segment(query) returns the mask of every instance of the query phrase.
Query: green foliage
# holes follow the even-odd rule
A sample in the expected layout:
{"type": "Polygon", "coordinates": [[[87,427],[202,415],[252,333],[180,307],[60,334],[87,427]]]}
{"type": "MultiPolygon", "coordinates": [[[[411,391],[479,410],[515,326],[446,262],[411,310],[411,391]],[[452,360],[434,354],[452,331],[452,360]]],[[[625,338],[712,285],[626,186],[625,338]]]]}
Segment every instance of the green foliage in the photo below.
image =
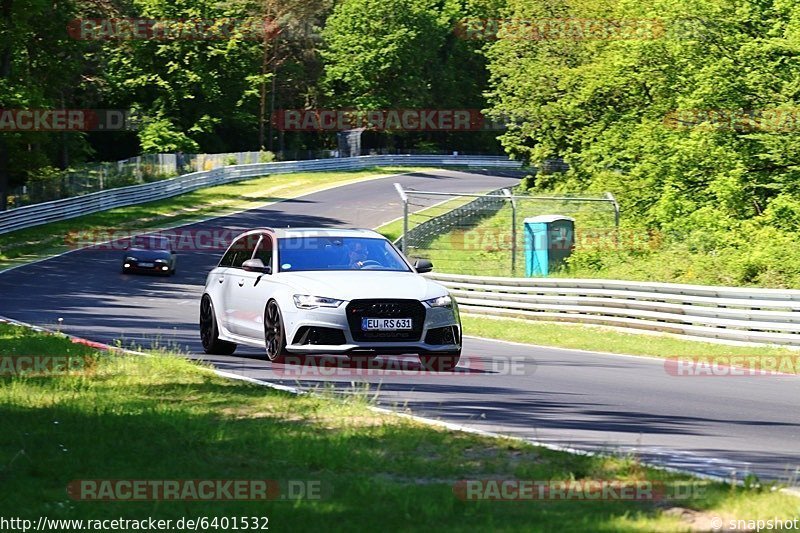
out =
{"type": "MultiPolygon", "coordinates": [[[[332,149],[334,136],[279,132],[270,125],[270,112],[285,109],[331,107],[395,108],[400,107],[479,109],[486,105],[482,93],[486,85],[485,59],[477,53],[485,44],[456,38],[452,30],[463,17],[495,16],[504,0],[411,0],[407,2],[348,0],[339,3],[332,0],[234,0],[222,3],[215,0],[134,0],[127,2],[11,0],[0,5],[0,108],[64,108],[132,110],[137,118],[138,131],[91,133],[4,133],[0,139],[0,203],[7,187],[25,183],[29,173],[47,165],[64,169],[89,160],[112,161],[143,153],[176,151],[218,153],[277,146],[280,151],[332,149]],[[76,20],[139,19],[161,20],[174,30],[174,21],[229,21],[231,33],[222,39],[184,33],[174,38],[128,38],[118,34],[124,25],[113,25],[107,38],[90,39],[76,20]],[[263,38],[252,32],[266,19],[274,22],[275,30],[263,38]],[[325,36],[325,51],[318,50],[325,36]]],[[[494,133],[403,137],[403,148],[422,142],[433,149],[465,150],[491,150],[494,133]]]]}
{"type": "Polygon", "coordinates": [[[344,106],[365,109],[376,109],[404,107],[423,107],[431,102],[430,82],[441,64],[437,53],[443,46],[449,30],[447,19],[441,20],[428,0],[410,0],[399,3],[392,0],[346,0],[338,5],[327,22],[323,34],[326,45],[321,55],[325,62],[325,86],[332,101],[344,106]]]}
{"type": "Polygon", "coordinates": [[[795,272],[800,263],[788,263],[798,226],[800,132],[796,121],[800,100],[796,87],[800,72],[800,10],[793,1],[659,0],[653,3],[610,0],[602,2],[554,2],[542,0],[509,0],[506,16],[527,19],[554,17],[621,20],[657,20],[662,31],[640,39],[521,39],[501,30],[499,39],[487,49],[491,77],[489,93],[492,114],[510,116],[514,123],[500,139],[508,152],[539,165],[548,157],[562,157],[572,166],[566,174],[542,175],[528,186],[559,191],[611,191],[619,199],[626,224],[657,230],[665,235],[664,248],[650,262],[620,252],[600,259],[592,254],[572,260],[578,273],[595,267],[600,275],[733,283],[793,285],[800,281],[795,272]]]}
{"type": "MultiPolygon", "coordinates": [[[[468,17],[497,17],[500,2],[492,0],[460,2],[453,0],[411,0],[400,2],[392,0],[345,0],[337,4],[323,31],[324,45],[320,52],[324,65],[321,87],[329,103],[336,107],[369,110],[414,108],[419,109],[482,109],[486,103],[483,93],[486,86],[487,74],[484,57],[479,53],[485,43],[459,38],[455,31],[459,22],[468,17]]],[[[390,143],[411,138],[404,143],[410,147],[420,142],[431,150],[486,151],[496,145],[495,132],[429,135],[404,132],[389,139],[390,143]]]]}
{"type": "MultiPolygon", "coordinates": [[[[234,129],[250,135],[255,135],[258,99],[249,76],[259,73],[264,43],[245,36],[235,26],[231,39],[135,39],[110,42],[104,45],[102,51],[106,65],[105,77],[106,97],[124,107],[134,107],[145,117],[155,117],[149,127],[153,132],[139,132],[140,147],[145,153],[158,151],[160,146],[170,146],[188,151],[198,151],[200,144],[217,149],[209,151],[227,151],[229,140],[219,138],[219,128],[234,129]]],[[[136,0],[132,10],[135,15],[155,19],[222,19],[229,17],[238,20],[247,20],[257,15],[242,4],[223,5],[210,0],[178,0],[167,3],[157,0],[136,0]]]]}
{"type": "Polygon", "coordinates": [[[143,121],[142,126],[138,133],[143,153],[153,153],[176,152],[180,150],[187,152],[194,152],[198,151],[198,144],[190,138],[184,132],[177,129],[169,119],[161,117],[155,119],[143,121]]]}
{"type": "Polygon", "coordinates": [[[260,151],[259,154],[259,163],[268,163],[272,162],[276,160],[276,157],[274,153],[270,151],[260,151]]]}

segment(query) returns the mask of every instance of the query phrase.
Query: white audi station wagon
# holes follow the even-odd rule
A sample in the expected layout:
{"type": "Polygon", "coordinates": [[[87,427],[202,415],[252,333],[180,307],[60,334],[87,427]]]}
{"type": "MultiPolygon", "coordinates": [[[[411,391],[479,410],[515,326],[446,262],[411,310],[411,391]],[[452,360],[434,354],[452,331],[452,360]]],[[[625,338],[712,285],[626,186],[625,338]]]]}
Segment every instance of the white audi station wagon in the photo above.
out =
{"type": "Polygon", "coordinates": [[[237,237],[207,278],[200,308],[200,333],[205,353],[231,355],[239,344],[264,348],[270,361],[281,362],[289,354],[345,354],[354,359],[389,354],[417,354],[424,368],[441,371],[453,370],[460,358],[462,333],[457,304],[444,287],[420,275],[433,269],[429,260],[418,260],[412,265],[390,241],[372,230],[312,228],[275,229],[263,228],[246,232],[237,237]]]}

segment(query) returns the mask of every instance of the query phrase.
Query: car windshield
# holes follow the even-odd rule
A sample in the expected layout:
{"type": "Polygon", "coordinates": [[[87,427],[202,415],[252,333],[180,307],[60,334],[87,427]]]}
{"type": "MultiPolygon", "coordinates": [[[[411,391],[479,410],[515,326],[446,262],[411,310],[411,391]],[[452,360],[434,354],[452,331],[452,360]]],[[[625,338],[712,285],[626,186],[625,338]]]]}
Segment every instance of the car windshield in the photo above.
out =
{"type": "Polygon", "coordinates": [[[170,250],[170,244],[168,239],[164,237],[146,236],[138,236],[134,238],[131,247],[136,249],[153,250],[170,250]]]}
{"type": "Polygon", "coordinates": [[[278,247],[279,252],[280,272],[306,271],[373,270],[410,272],[410,269],[394,247],[387,240],[379,238],[349,237],[293,237],[280,239],[278,247]]]}

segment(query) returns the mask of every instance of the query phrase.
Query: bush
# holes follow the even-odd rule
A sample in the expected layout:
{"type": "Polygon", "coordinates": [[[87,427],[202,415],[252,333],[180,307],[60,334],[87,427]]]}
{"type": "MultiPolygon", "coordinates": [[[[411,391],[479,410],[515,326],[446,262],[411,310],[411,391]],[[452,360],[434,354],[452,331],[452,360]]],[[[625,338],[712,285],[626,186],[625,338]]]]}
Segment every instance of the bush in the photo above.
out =
{"type": "Polygon", "coordinates": [[[800,201],[785,193],[781,193],[771,200],[763,214],[754,220],[760,225],[767,227],[773,227],[792,232],[800,231],[800,201]]]}
{"type": "Polygon", "coordinates": [[[196,153],[199,149],[198,144],[175,126],[169,119],[162,117],[144,119],[141,128],[138,133],[140,145],[143,153],[172,153],[181,150],[188,153],[196,153]]]}
{"type": "Polygon", "coordinates": [[[263,151],[263,150],[259,152],[259,163],[268,163],[273,162],[276,160],[276,156],[273,152],[269,151],[263,151]]]}
{"type": "Polygon", "coordinates": [[[532,174],[527,174],[520,182],[519,187],[522,192],[528,191],[532,189],[535,189],[536,185],[536,176],[532,174]]]}
{"type": "Polygon", "coordinates": [[[29,173],[27,181],[28,195],[32,203],[36,203],[48,201],[61,198],[63,194],[65,197],[67,193],[63,190],[63,173],[56,168],[51,166],[45,166],[29,173]]]}

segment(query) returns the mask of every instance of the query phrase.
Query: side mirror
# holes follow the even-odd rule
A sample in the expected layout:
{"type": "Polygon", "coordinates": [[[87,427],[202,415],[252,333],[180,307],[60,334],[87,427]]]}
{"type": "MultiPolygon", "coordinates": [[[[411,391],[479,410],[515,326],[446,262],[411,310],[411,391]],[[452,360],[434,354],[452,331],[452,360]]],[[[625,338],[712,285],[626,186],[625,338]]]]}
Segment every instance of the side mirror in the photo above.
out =
{"type": "Polygon", "coordinates": [[[243,270],[250,272],[256,272],[264,274],[271,274],[272,272],[271,267],[264,265],[261,259],[254,258],[244,261],[242,265],[243,270]]]}
{"type": "Polygon", "coordinates": [[[414,261],[414,267],[418,273],[425,273],[433,271],[433,266],[432,262],[426,259],[418,259],[414,261]]]}

